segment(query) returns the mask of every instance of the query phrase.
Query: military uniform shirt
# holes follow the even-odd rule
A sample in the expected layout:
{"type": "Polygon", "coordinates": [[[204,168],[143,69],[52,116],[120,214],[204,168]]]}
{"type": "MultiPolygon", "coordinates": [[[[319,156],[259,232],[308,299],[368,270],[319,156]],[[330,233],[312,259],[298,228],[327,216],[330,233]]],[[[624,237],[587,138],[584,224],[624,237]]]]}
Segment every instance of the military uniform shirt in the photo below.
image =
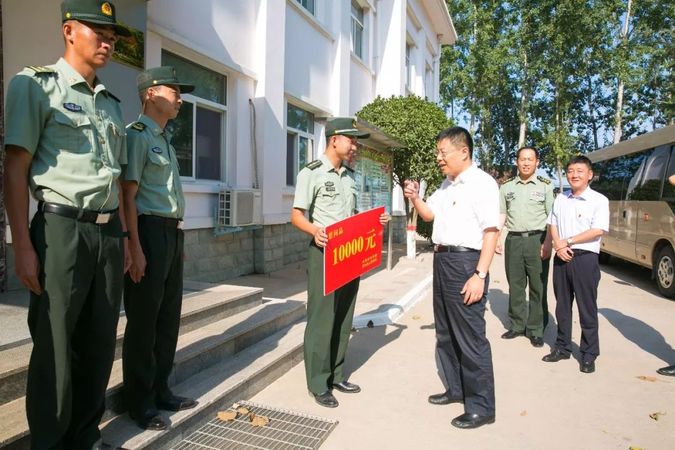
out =
{"type": "Polygon", "coordinates": [[[430,197],[426,203],[434,214],[432,240],[435,244],[461,246],[478,250],[482,248],[484,229],[498,227],[499,221],[499,193],[497,185],[494,179],[474,164],[453,179],[446,178],[441,185],[430,197]]]}
{"type": "Polygon", "coordinates": [[[69,205],[84,209],[103,211],[118,208],[118,187],[116,181],[126,160],[125,132],[119,102],[98,80],[93,92],[83,77],[62,58],[56,64],[42,68],[26,68],[11,80],[7,93],[5,144],[19,146],[29,151],[33,156],[29,177],[30,190],[35,199],[69,205]]]}
{"type": "Polygon", "coordinates": [[[505,224],[509,231],[519,232],[541,230],[545,230],[547,218],[552,208],[554,197],[552,182],[542,177],[532,176],[526,182],[517,176],[503,184],[500,188],[500,214],[506,214],[505,224]]]}
{"type": "MultiPolygon", "coordinates": [[[[559,194],[556,198],[550,215],[548,219],[548,223],[557,227],[560,239],[566,239],[579,234],[590,229],[600,229],[606,232],[609,230],[609,205],[607,197],[588,187],[578,196],[574,196],[571,192],[567,194],[559,194]]],[[[601,237],[589,242],[574,244],[570,248],[585,250],[599,253],[601,237]]]]}
{"type": "Polygon", "coordinates": [[[293,208],[308,210],[310,222],[325,227],[351,216],[355,212],[356,198],[356,190],[355,183],[352,177],[352,169],[342,165],[337,171],[326,156],[322,155],[320,159],[305,166],[298,174],[293,208]],[[321,165],[312,169],[312,167],[317,166],[320,161],[321,165]]]}
{"type": "Polygon", "coordinates": [[[128,181],[135,181],[139,185],[135,200],[138,214],[147,214],[180,219],[184,216],[185,204],[175,150],[170,143],[170,135],[148,116],[140,115],[138,121],[131,124],[127,127],[127,134],[128,164],[124,170],[123,178],[128,181]]]}

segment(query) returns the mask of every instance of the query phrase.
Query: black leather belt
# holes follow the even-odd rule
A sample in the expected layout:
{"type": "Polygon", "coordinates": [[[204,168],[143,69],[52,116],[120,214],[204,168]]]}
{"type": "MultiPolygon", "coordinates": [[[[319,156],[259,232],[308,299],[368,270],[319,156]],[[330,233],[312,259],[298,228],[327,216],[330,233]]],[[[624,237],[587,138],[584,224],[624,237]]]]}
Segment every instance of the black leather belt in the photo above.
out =
{"type": "Polygon", "coordinates": [[[169,218],[160,216],[145,214],[143,214],[138,217],[140,222],[141,220],[154,222],[169,228],[183,229],[183,225],[184,223],[183,219],[173,218],[169,218]]]}
{"type": "Polygon", "coordinates": [[[448,246],[436,244],[435,246],[434,244],[434,252],[438,253],[441,252],[479,252],[479,250],[467,247],[459,246],[454,246],[452,245],[448,246]]]}
{"type": "Polygon", "coordinates": [[[117,209],[102,212],[90,210],[86,210],[66,205],[40,201],[38,204],[38,211],[45,213],[49,213],[75,219],[80,221],[98,224],[106,224],[112,219],[117,212],[117,209]]]}
{"type": "Polygon", "coordinates": [[[573,253],[576,255],[581,255],[589,253],[598,254],[594,252],[589,250],[581,249],[572,249],[573,253]]]}
{"type": "Polygon", "coordinates": [[[534,230],[530,231],[522,231],[518,232],[514,231],[509,231],[508,234],[509,236],[513,235],[514,236],[526,237],[534,235],[537,235],[545,233],[545,230],[534,230]]]}

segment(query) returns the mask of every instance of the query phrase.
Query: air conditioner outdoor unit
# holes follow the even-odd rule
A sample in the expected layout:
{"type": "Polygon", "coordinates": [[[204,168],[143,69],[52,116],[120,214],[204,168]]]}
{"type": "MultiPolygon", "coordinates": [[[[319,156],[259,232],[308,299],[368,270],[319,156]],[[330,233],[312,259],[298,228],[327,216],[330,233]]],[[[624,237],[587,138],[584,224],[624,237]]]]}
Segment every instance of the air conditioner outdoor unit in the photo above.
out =
{"type": "Polygon", "coordinates": [[[250,189],[246,190],[232,189],[228,189],[219,191],[218,212],[218,225],[232,227],[260,224],[262,213],[261,209],[262,203],[261,191],[250,189]]]}

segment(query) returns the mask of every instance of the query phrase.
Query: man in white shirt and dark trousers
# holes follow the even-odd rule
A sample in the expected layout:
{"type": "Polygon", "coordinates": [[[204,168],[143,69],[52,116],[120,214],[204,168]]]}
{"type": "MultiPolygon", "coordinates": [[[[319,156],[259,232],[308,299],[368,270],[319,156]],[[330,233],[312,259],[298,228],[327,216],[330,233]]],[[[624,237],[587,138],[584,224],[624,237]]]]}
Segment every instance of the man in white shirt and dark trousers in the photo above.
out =
{"type": "Polygon", "coordinates": [[[437,135],[437,162],[446,179],[425,203],[419,196],[419,182],[407,180],[404,192],[424,221],[434,220],[432,238],[434,243],[433,284],[433,304],[437,343],[436,348],[445,378],[446,392],[428,397],[431,404],[446,404],[464,401],[465,413],[452,420],[452,425],[459,428],[475,428],[495,421],[494,379],[490,345],[486,337],[486,329],[484,316],[489,279],[488,270],[494,254],[498,236],[499,214],[499,192],[497,184],[493,178],[472,163],[473,142],[468,130],[452,126],[437,135]]]}
{"type": "Polygon", "coordinates": [[[589,187],[593,174],[590,160],[584,156],[575,156],[567,163],[566,176],[571,188],[571,193],[558,195],[555,201],[548,221],[555,251],[553,278],[553,286],[557,304],[555,312],[558,328],[556,343],[550,354],[544,356],[543,361],[554,362],[570,358],[571,350],[572,318],[572,303],[576,298],[582,332],[580,344],[580,372],[591,373],[595,371],[595,360],[599,354],[597,296],[600,274],[598,257],[601,237],[609,228],[609,207],[607,198],[589,187]]]}

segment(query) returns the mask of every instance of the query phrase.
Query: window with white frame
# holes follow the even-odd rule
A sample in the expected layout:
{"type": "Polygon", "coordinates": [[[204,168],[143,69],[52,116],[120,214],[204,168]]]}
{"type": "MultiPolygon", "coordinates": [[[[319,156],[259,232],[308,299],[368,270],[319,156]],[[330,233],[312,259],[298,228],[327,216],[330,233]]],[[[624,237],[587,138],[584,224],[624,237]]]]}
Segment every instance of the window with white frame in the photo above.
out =
{"type": "Polygon", "coordinates": [[[351,5],[351,51],[362,60],[364,57],[364,9],[355,0],[352,0],[351,5]]]}
{"type": "Polygon", "coordinates": [[[296,0],[297,2],[313,15],[315,15],[315,0],[296,0]]]}
{"type": "Polygon", "coordinates": [[[287,136],[286,169],[286,184],[289,186],[295,186],[298,172],[309,162],[313,155],[314,137],[314,115],[289,103],[287,106],[287,136]]]}
{"type": "Polygon", "coordinates": [[[226,76],[196,64],[167,51],[162,51],[162,65],[173,66],[176,70],[178,78],[183,82],[195,85],[193,93],[181,95],[183,102],[178,116],[166,125],[172,136],[172,144],[176,151],[181,176],[197,179],[221,181],[223,167],[227,108],[227,80],[226,76]]]}

